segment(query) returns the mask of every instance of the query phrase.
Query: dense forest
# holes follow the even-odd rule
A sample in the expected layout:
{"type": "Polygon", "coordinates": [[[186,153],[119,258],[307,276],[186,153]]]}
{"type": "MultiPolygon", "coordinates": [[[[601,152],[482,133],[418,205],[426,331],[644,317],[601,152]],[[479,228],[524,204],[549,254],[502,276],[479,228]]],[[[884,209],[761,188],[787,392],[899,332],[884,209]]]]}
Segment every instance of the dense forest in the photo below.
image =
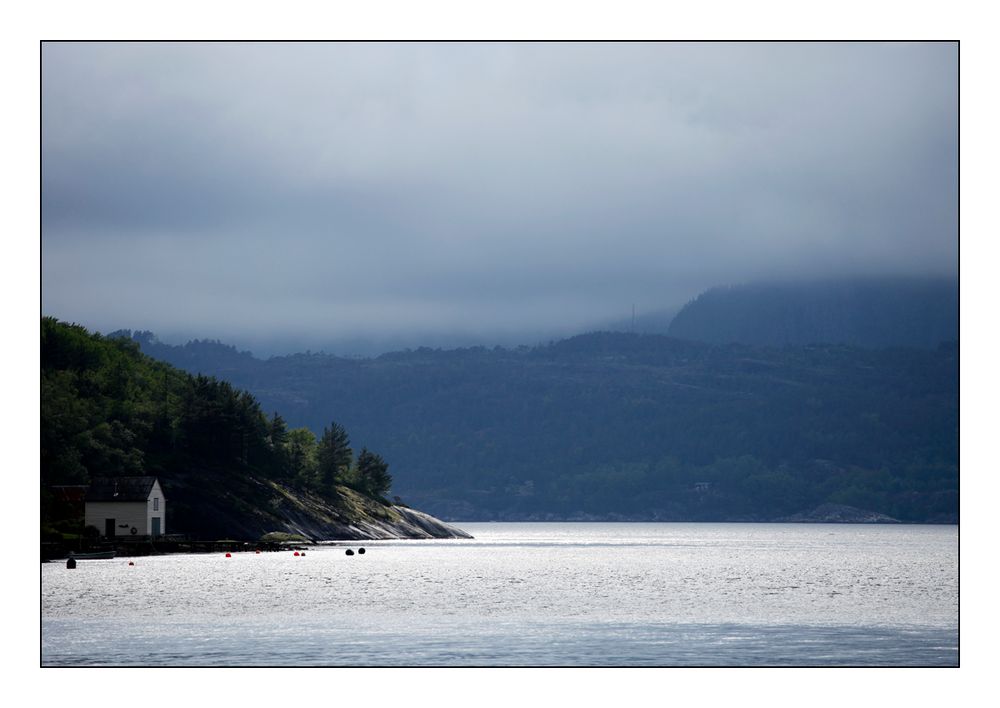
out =
{"type": "Polygon", "coordinates": [[[943,341],[957,341],[959,337],[958,282],[953,278],[857,278],[848,280],[809,282],[759,283],[710,289],[683,308],[673,319],[666,333],[674,337],[708,342],[765,345],[846,344],[868,347],[907,346],[933,348],[943,341]]]}
{"type": "Polygon", "coordinates": [[[251,517],[266,516],[277,491],[270,481],[311,492],[335,504],[344,486],[374,499],[387,495],[392,481],[384,458],[364,448],[355,457],[346,429],[329,420],[318,437],[305,427],[290,428],[277,412],[267,416],[253,395],[215,377],[194,376],[142,354],[138,344],[121,338],[105,338],[48,317],[41,321],[41,469],[43,537],[78,530],[78,520],[59,518],[50,489],[54,485],[83,485],[95,476],[159,475],[170,503],[170,527],[192,534],[228,538],[248,526],[251,517]]]}
{"type": "Polygon", "coordinates": [[[958,521],[958,346],[954,341],[934,348],[864,348],[836,345],[781,347],[702,343],[655,335],[592,333],[537,347],[403,351],[369,359],[347,359],[325,354],[303,354],[260,360],[218,342],[198,341],[174,348],[143,332],[136,335],[145,350],[190,371],[222,376],[253,392],[270,409],[282,410],[292,425],[319,430],[332,418],[343,422],[358,440],[393,459],[396,493],[433,514],[450,519],[542,519],[777,520],[805,512],[822,504],[846,504],[911,522],[958,521]]]}

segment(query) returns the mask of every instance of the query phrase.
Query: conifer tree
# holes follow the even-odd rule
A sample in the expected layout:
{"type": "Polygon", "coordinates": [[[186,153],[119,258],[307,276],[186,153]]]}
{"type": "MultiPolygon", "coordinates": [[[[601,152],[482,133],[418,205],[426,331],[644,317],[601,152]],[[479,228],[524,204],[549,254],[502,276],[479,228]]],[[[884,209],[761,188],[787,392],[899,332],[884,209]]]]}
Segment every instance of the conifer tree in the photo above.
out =
{"type": "Polygon", "coordinates": [[[387,471],[388,465],[380,455],[363,448],[357,459],[357,468],[360,486],[365,493],[373,497],[385,497],[391,488],[392,478],[387,471]]]}
{"type": "Polygon", "coordinates": [[[268,437],[272,454],[272,472],[274,477],[285,479],[294,476],[294,472],[291,467],[291,462],[289,446],[289,433],[286,421],[275,411],[269,424],[268,437]]]}
{"type": "Polygon", "coordinates": [[[329,492],[339,480],[343,479],[344,474],[349,470],[353,460],[353,454],[348,435],[344,427],[333,421],[329,427],[325,428],[319,443],[318,456],[318,471],[322,487],[329,492]]]}

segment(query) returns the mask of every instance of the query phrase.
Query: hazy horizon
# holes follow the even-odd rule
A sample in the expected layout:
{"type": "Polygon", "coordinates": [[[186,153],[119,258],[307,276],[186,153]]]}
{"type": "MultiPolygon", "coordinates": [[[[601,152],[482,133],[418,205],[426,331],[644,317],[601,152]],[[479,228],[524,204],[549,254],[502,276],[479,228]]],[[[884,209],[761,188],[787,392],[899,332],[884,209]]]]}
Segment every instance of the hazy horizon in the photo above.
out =
{"type": "MultiPolygon", "coordinates": [[[[407,334],[334,338],[323,340],[316,336],[299,338],[289,337],[270,338],[265,334],[237,336],[233,338],[221,337],[212,332],[158,332],[143,326],[114,327],[100,332],[105,335],[124,330],[137,334],[149,331],[158,342],[174,346],[182,346],[194,341],[218,341],[260,359],[303,353],[324,354],[350,358],[370,358],[386,353],[423,348],[450,350],[472,347],[507,348],[543,346],[565,339],[598,332],[618,332],[659,335],[667,334],[672,321],[684,306],[650,312],[635,311],[616,320],[602,320],[580,328],[565,331],[501,332],[478,334],[456,331],[442,331],[407,334]]],[[[958,287],[958,277],[912,276],[903,277],[883,274],[869,277],[851,277],[819,280],[777,279],[720,285],[702,291],[699,295],[720,289],[764,286],[778,288],[808,286],[828,288],[831,296],[855,292],[855,296],[873,292],[867,288],[912,284],[931,286],[935,283],[946,283],[958,287]],[[863,289],[856,291],[843,289],[857,284],[863,289]]]]}
{"type": "Polygon", "coordinates": [[[709,287],[768,279],[957,274],[957,43],[631,43],[623,44],[161,43],[45,43],[42,60],[42,312],[98,330],[149,329],[170,344],[197,338],[219,339],[259,354],[356,347],[536,343],[613,323],[677,308],[709,287]]]}

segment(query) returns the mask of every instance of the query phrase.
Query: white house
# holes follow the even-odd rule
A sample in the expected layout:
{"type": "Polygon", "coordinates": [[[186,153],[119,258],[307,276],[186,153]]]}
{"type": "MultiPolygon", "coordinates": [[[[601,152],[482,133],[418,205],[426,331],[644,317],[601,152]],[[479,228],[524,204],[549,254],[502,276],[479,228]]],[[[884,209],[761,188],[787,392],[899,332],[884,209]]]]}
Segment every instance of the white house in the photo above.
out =
{"type": "Polygon", "coordinates": [[[85,497],[85,525],[97,527],[105,537],[126,536],[158,536],[166,533],[165,522],[165,498],[157,478],[150,476],[136,477],[98,478],[93,479],[85,497]]]}

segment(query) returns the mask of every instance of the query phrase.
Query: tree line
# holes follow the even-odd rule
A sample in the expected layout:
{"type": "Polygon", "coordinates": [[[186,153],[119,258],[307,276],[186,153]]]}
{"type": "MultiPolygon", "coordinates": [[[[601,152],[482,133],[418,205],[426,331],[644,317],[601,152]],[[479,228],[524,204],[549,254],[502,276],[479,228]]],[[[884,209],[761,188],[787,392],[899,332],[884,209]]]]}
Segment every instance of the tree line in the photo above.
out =
{"type": "Polygon", "coordinates": [[[47,490],[54,485],[84,485],[97,476],[157,475],[180,490],[180,506],[172,507],[196,522],[200,495],[226,495],[240,489],[239,504],[264,504],[264,497],[248,480],[265,479],[305,489],[335,501],[337,486],[344,485],[376,499],[387,496],[393,481],[383,456],[364,448],[355,456],[346,429],[335,421],[328,424],[318,438],[308,427],[290,429],[280,414],[266,415],[255,396],[215,377],[189,374],[142,354],[136,342],[92,334],[82,327],[46,317],[41,320],[41,472],[43,521],[53,521],[54,508],[47,490]]]}
{"type": "Polygon", "coordinates": [[[318,430],[333,418],[399,465],[394,487],[416,506],[444,519],[568,518],[580,514],[673,520],[774,520],[829,503],[853,505],[908,521],[955,520],[958,514],[958,348],[955,342],[932,348],[865,348],[836,345],[770,347],[694,342],[656,335],[593,333],[531,348],[403,351],[361,361],[326,355],[293,355],[262,360],[194,345],[161,348],[178,365],[222,374],[257,393],[268,407],[279,407],[290,424],[318,430]]]}
{"type": "Polygon", "coordinates": [[[271,473],[276,480],[329,494],[338,485],[348,486],[372,497],[385,497],[391,489],[392,478],[388,471],[388,465],[380,455],[363,447],[355,458],[347,432],[343,426],[335,422],[324,428],[322,435],[318,439],[308,427],[289,429],[285,421],[278,413],[274,413],[268,424],[268,441],[273,454],[271,473]]]}

